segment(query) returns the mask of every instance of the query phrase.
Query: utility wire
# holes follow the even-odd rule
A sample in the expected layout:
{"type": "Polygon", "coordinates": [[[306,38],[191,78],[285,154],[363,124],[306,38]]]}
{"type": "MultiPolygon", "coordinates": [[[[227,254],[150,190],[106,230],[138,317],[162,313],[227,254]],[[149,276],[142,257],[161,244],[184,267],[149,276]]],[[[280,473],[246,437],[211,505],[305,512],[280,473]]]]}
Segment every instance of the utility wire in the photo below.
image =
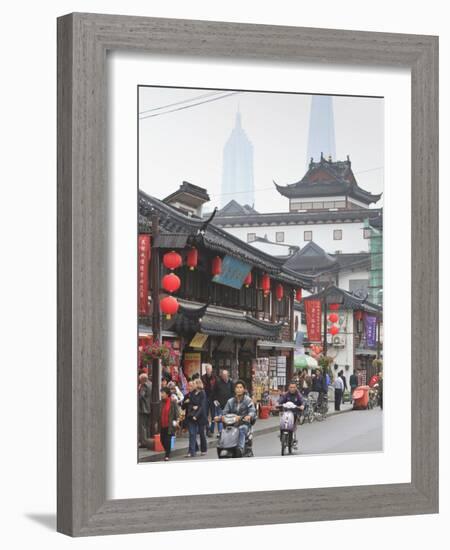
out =
{"type": "Polygon", "coordinates": [[[232,92],[219,97],[214,97],[210,99],[192,104],[193,105],[188,105],[180,107],[167,111],[159,113],[152,114],[145,116],[139,118],[142,120],[153,117],[159,116],[186,109],[201,105],[207,103],[219,100],[231,96],[242,93],[243,92],[232,92]]]}
{"type": "Polygon", "coordinates": [[[182,104],[189,103],[196,100],[221,94],[224,93],[221,91],[218,91],[214,92],[205,94],[180,101],[161,106],[150,109],[145,110],[139,112],[139,116],[146,113],[164,109],[182,104]]]}

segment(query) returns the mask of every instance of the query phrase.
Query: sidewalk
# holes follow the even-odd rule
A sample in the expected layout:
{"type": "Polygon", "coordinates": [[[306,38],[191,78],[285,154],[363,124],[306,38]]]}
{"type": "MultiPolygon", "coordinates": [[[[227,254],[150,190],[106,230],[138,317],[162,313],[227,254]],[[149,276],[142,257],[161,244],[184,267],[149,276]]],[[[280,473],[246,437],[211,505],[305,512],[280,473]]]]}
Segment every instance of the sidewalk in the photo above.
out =
{"type": "MultiPolygon", "coordinates": [[[[279,430],[279,416],[271,416],[265,420],[258,419],[253,428],[253,436],[255,437],[279,430]]],[[[139,449],[139,462],[151,462],[163,460],[164,452],[157,452],[146,449],[139,449]]],[[[175,449],[171,452],[171,456],[181,456],[187,454],[188,450],[188,435],[187,433],[176,439],[175,449]]],[[[341,411],[334,411],[334,404],[331,402],[328,414],[329,417],[346,412],[351,411],[353,406],[352,404],[348,403],[341,405],[341,411]]],[[[215,433],[213,438],[208,438],[208,449],[217,447],[218,440],[215,433]]]]}

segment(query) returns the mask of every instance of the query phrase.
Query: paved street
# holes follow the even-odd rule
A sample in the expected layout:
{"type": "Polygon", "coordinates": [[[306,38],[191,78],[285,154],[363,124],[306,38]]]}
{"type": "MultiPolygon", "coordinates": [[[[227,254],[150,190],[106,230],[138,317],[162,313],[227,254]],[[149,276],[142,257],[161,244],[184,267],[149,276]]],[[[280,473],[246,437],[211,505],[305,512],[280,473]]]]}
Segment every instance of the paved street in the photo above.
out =
{"type": "MultiPolygon", "coordinates": [[[[373,410],[353,411],[329,417],[323,422],[318,422],[298,427],[298,434],[300,442],[299,450],[294,455],[298,455],[352,452],[370,452],[382,450],[382,411],[378,408],[373,410]]],[[[254,439],[254,450],[255,456],[280,456],[280,443],[277,430],[272,432],[259,435],[254,439]]],[[[191,460],[217,459],[217,452],[215,448],[211,448],[205,457],[186,458],[174,455],[171,460],[191,460]]]]}

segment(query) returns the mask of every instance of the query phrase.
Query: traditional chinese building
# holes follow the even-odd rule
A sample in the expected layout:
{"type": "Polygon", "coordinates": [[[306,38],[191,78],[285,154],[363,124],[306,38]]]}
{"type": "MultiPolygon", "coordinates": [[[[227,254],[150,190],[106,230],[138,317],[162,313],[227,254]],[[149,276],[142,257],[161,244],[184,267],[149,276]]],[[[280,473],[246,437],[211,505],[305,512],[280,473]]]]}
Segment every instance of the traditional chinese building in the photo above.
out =
{"type": "MultiPolygon", "coordinates": [[[[284,357],[284,374],[277,377],[281,387],[292,374],[294,341],[294,297],[298,288],[311,289],[311,277],[292,270],[284,265],[285,261],[262,252],[216,225],[213,220],[205,220],[188,211],[183,201],[191,201],[192,189],[184,183],[177,196],[171,196],[162,201],[141,192],[139,196],[139,233],[151,235],[153,253],[163,258],[166,253],[174,251],[182,257],[181,266],[174,271],[180,280],[180,288],[173,294],[179,305],[178,312],[169,319],[162,319],[162,337],[178,348],[187,377],[200,370],[201,363],[210,362],[216,370],[227,368],[234,378],[240,377],[251,383],[255,359],[263,356],[284,357]],[[158,233],[154,233],[152,223],[157,219],[158,233]],[[194,261],[189,255],[194,248],[196,252],[194,261]]],[[[139,332],[141,338],[152,334],[152,303],[149,291],[147,313],[139,317],[139,332]]],[[[195,190],[197,197],[206,199],[207,192],[195,190]]],[[[162,266],[159,272],[159,281],[168,271],[162,266]]]]}
{"type": "Polygon", "coordinates": [[[318,293],[307,296],[301,303],[295,304],[295,324],[296,338],[307,351],[313,346],[317,344],[321,346],[325,355],[333,358],[333,368],[336,374],[339,370],[343,370],[348,378],[356,370],[360,376],[360,381],[363,385],[374,374],[379,370],[373,363],[374,359],[381,359],[383,355],[383,325],[382,310],[380,306],[354,294],[332,285],[318,293]],[[308,318],[307,302],[316,304],[317,319],[308,318]],[[311,322],[315,324],[317,335],[310,340],[311,333],[310,326],[311,322]],[[331,326],[337,327],[331,332],[331,326]]]}
{"type": "Polygon", "coordinates": [[[289,201],[287,211],[281,212],[262,213],[239,204],[239,199],[231,201],[219,211],[214,223],[251,244],[258,238],[266,236],[269,240],[302,248],[309,242],[315,242],[329,254],[369,252],[371,231],[365,224],[365,220],[376,217],[382,209],[370,208],[371,205],[379,201],[381,195],[368,192],[359,186],[353,173],[350,159],[335,161],[322,155],[317,162],[311,161],[305,175],[297,182],[286,185],[275,184],[276,190],[289,201]]]}

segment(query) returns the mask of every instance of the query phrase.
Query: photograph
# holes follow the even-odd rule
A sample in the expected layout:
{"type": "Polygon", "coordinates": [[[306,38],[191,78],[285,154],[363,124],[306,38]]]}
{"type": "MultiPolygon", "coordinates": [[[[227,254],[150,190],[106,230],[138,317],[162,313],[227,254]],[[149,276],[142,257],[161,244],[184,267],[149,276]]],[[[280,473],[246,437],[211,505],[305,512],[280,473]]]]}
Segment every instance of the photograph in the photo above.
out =
{"type": "Polygon", "coordinates": [[[260,457],[383,451],[383,215],[384,109],[383,98],[260,91],[143,86],[138,86],[138,293],[137,438],[139,462],[260,457]]]}

